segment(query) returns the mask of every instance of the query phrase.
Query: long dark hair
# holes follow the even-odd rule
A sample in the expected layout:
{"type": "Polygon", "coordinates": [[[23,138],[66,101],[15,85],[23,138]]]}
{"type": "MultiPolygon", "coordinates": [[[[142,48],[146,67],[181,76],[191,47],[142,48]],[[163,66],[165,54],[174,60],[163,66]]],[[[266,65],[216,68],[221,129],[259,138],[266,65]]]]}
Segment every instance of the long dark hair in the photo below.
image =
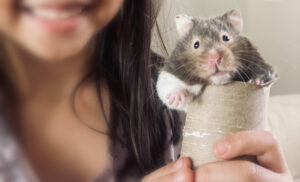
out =
{"type": "MultiPolygon", "coordinates": [[[[176,143],[179,138],[180,123],[176,112],[170,112],[173,116],[169,123],[173,131],[172,141],[167,141],[166,121],[164,117],[164,107],[156,95],[155,88],[155,83],[158,71],[158,67],[162,64],[162,58],[152,53],[150,47],[152,30],[155,24],[160,4],[152,0],[125,0],[122,9],[119,14],[103,32],[99,37],[98,46],[98,50],[102,50],[98,53],[96,73],[98,93],[100,93],[100,77],[104,76],[109,86],[111,97],[111,117],[108,123],[110,130],[110,135],[113,140],[123,143],[129,151],[125,169],[132,167],[138,169],[141,175],[146,173],[164,164],[164,154],[166,142],[171,142],[176,143]],[[121,136],[117,134],[117,129],[120,129],[121,136]]],[[[101,104],[101,97],[99,97],[101,104]]]]}

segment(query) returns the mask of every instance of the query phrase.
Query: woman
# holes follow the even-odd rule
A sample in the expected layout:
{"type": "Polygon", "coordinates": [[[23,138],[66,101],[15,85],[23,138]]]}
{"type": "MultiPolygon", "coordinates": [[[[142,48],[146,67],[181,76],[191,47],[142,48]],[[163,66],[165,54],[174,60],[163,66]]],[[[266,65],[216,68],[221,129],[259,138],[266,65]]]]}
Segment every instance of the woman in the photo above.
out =
{"type": "Polygon", "coordinates": [[[24,0],[1,0],[0,5],[1,60],[1,91],[3,98],[1,102],[5,118],[40,181],[64,182],[69,181],[126,181],[142,180],[143,182],[158,181],[214,181],[233,181],[291,182],[292,179],[277,142],[271,134],[261,131],[256,131],[237,133],[217,143],[213,150],[219,158],[228,159],[247,154],[258,156],[258,164],[242,161],[235,161],[207,164],[192,171],[190,159],[184,158],[172,163],[165,159],[169,144],[178,144],[180,125],[178,115],[165,109],[155,95],[154,87],[157,70],[160,60],[150,52],[150,44],[151,30],[155,22],[158,6],[154,1],[147,0],[24,0]],[[166,131],[173,132],[169,138],[166,131]]]}

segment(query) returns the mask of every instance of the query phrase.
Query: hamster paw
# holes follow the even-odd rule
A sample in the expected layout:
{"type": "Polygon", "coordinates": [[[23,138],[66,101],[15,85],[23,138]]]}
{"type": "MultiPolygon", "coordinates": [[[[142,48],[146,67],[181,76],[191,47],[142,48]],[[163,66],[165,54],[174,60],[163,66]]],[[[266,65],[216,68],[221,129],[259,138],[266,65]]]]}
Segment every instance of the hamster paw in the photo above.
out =
{"type": "Polygon", "coordinates": [[[265,74],[261,75],[254,79],[249,80],[249,84],[250,83],[261,86],[263,87],[268,86],[275,82],[278,78],[278,73],[274,71],[270,71],[265,74]]]}
{"type": "Polygon", "coordinates": [[[172,106],[178,107],[180,103],[183,105],[187,104],[186,103],[186,99],[189,94],[187,90],[183,88],[179,88],[175,89],[170,93],[166,96],[167,101],[168,99],[168,103],[171,107],[172,106]]]}
{"type": "Polygon", "coordinates": [[[260,86],[264,86],[264,81],[258,78],[259,79],[253,79],[249,80],[249,83],[254,84],[260,86]]]}

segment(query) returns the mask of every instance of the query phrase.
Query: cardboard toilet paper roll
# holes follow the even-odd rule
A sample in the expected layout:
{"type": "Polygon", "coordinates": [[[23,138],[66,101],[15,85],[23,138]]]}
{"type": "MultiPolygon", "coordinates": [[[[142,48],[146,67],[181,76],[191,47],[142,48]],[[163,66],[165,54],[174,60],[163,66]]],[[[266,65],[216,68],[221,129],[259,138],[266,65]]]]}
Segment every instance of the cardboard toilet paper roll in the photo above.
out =
{"type": "Polygon", "coordinates": [[[214,143],[218,140],[230,134],[245,130],[249,130],[264,129],[265,127],[267,113],[267,106],[269,95],[270,87],[263,87],[248,83],[242,82],[234,82],[229,84],[220,86],[209,85],[204,90],[201,96],[196,99],[188,108],[185,126],[183,132],[183,139],[181,152],[181,156],[188,156],[193,160],[194,168],[208,162],[212,162],[220,160],[214,156],[212,149],[214,143]]]}

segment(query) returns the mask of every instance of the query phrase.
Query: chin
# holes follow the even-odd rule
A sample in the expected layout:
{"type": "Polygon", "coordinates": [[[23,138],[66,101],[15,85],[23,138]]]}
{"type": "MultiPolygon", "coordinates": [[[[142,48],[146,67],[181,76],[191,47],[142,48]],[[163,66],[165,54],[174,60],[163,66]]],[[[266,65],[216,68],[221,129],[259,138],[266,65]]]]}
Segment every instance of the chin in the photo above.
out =
{"type": "Polygon", "coordinates": [[[87,26],[86,25],[86,29],[80,29],[71,33],[65,34],[51,34],[47,32],[40,31],[40,29],[36,28],[31,30],[26,23],[24,26],[20,26],[13,31],[1,32],[1,36],[6,36],[5,41],[19,50],[20,50],[25,54],[42,61],[51,62],[56,62],[68,60],[72,59],[80,55],[86,56],[87,52],[88,48],[93,45],[92,41],[100,30],[99,27],[87,26]]]}
{"type": "Polygon", "coordinates": [[[210,83],[214,85],[224,85],[229,83],[233,81],[232,79],[232,75],[229,73],[225,73],[227,74],[219,75],[212,75],[210,78],[210,83]]]}
{"type": "Polygon", "coordinates": [[[83,48],[69,49],[63,49],[65,48],[58,49],[52,48],[48,49],[44,47],[36,48],[32,48],[32,49],[28,46],[26,51],[30,52],[31,56],[41,61],[48,62],[61,62],[69,60],[71,60],[76,57],[79,53],[80,51],[81,53],[83,48]]]}
{"type": "Polygon", "coordinates": [[[91,38],[87,37],[85,38],[84,36],[80,38],[74,39],[61,39],[57,38],[54,40],[49,39],[45,38],[46,37],[42,38],[32,36],[30,41],[26,40],[22,40],[22,39],[17,42],[24,50],[32,56],[40,60],[50,62],[56,62],[73,59],[75,57],[80,55],[85,52],[86,52],[87,48],[91,45],[90,42],[91,38]]]}

